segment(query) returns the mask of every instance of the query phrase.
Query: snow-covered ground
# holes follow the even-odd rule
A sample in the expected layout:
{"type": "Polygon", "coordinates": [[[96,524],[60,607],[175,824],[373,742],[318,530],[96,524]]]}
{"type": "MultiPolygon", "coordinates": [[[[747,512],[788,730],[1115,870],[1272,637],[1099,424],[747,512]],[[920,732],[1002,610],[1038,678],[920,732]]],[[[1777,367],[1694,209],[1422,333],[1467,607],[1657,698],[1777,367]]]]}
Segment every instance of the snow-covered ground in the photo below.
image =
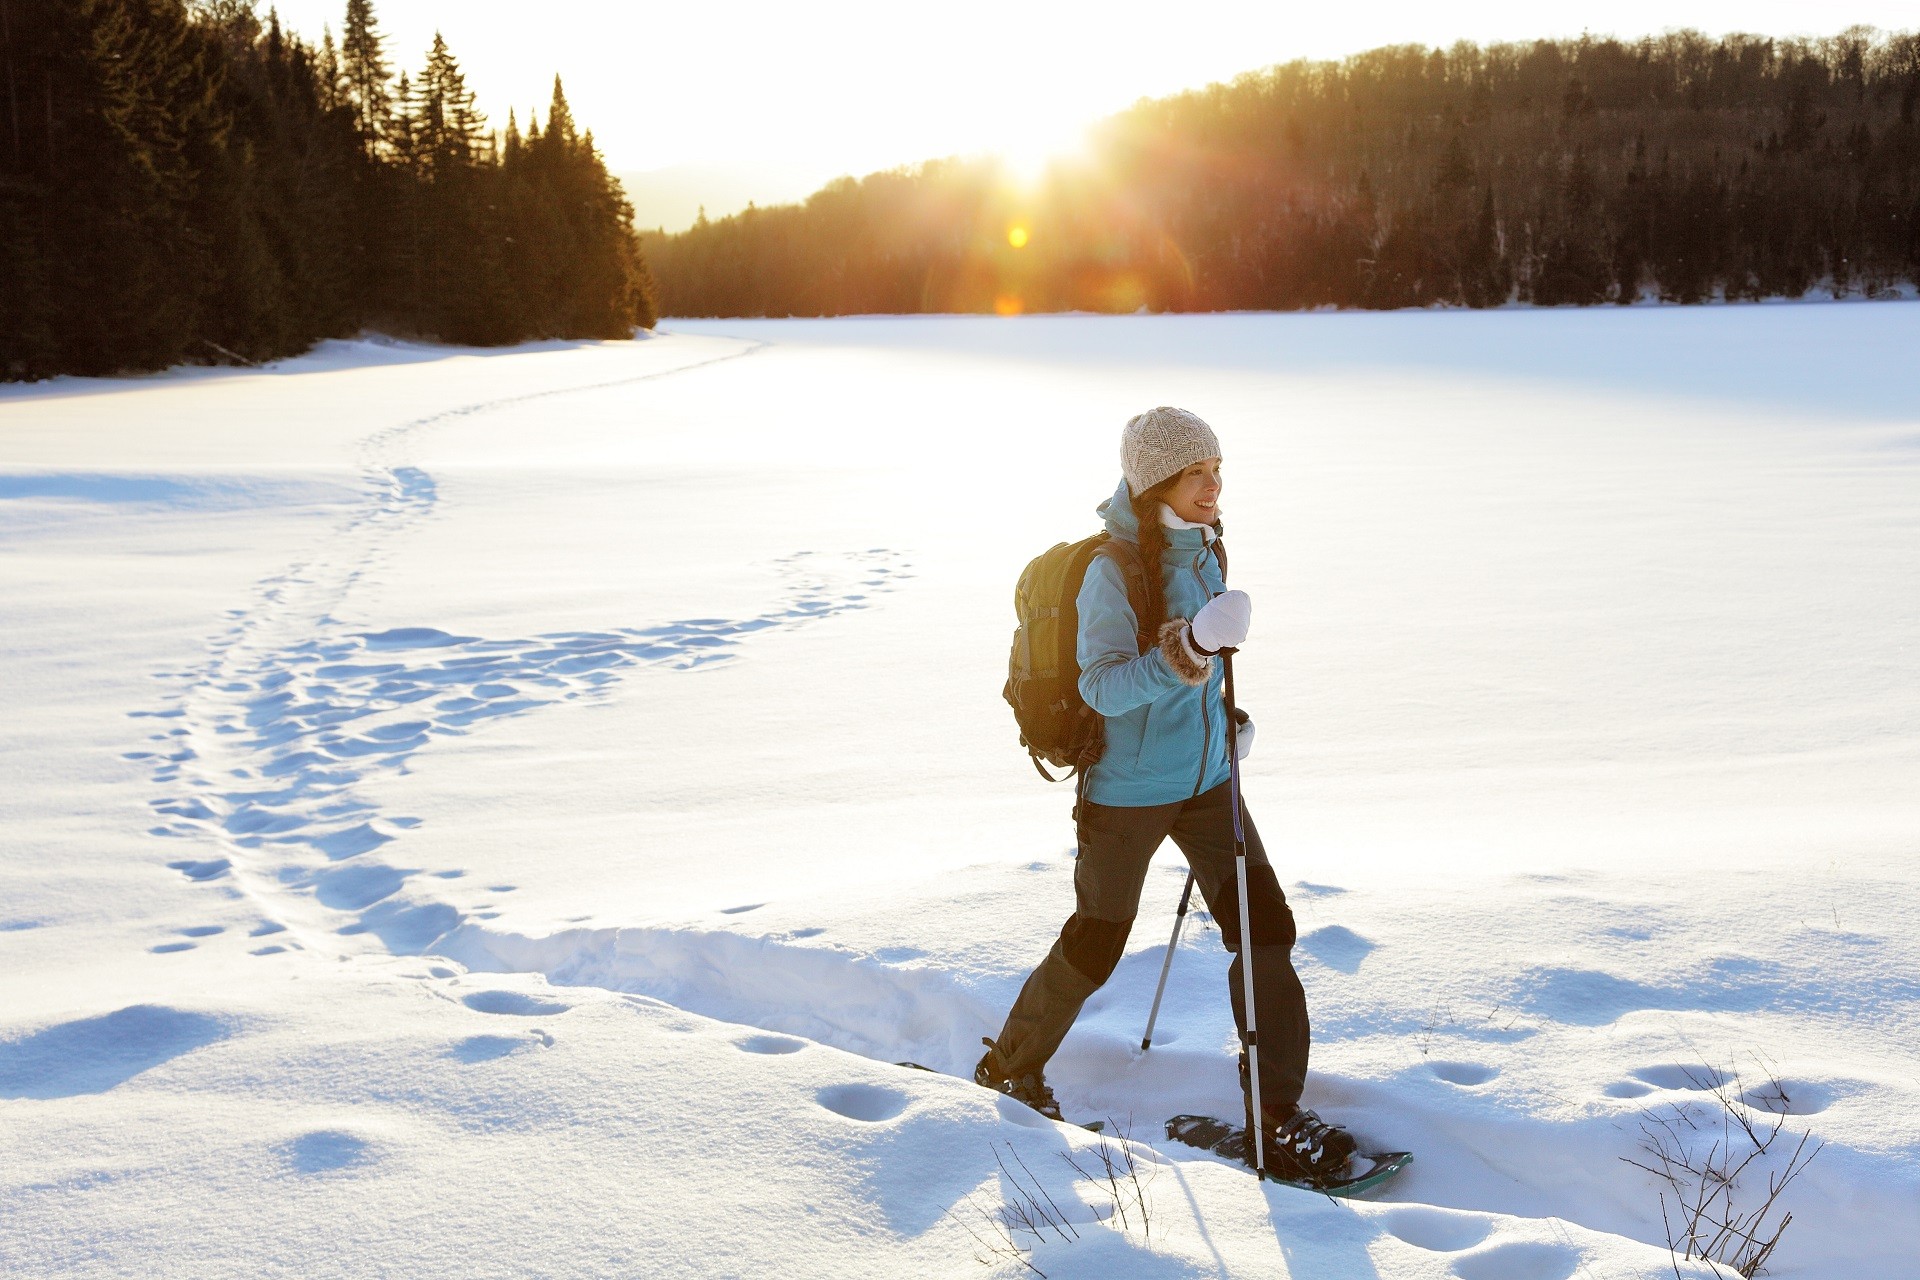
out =
{"type": "Polygon", "coordinates": [[[1783,1133],[1737,1191],[1747,1208],[1803,1132],[1826,1145],[1781,1201],[1793,1213],[1771,1275],[1920,1277],[1920,406],[1911,393],[1920,304],[1617,311],[670,323],[647,341],[475,352],[344,342],[269,369],[0,389],[0,833],[0,1274],[24,1276],[1004,1276],[1595,1279],[1673,1275],[1647,1134],[1708,1154],[1727,1108],[1783,1133]],[[1184,869],[1164,851],[1127,954],[1052,1066],[1069,1113],[1110,1117],[1136,1140],[1151,1221],[1095,1179],[1102,1140],[900,1059],[963,1076],[1072,905],[1069,796],[1034,777],[999,699],[1017,570],[1050,542],[1082,535],[1116,478],[1119,423],[1158,402],[1200,411],[1225,441],[1233,578],[1257,604],[1238,682],[1261,730],[1246,787],[1301,925],[1297,959],[1316,1020],[1309,1104],[1418,1162],[1374,1201],[1338,1203],[1254,1180],[1159,1136],[1166,1115],[1236,1107],[1220,935],[1202,916],[1182,944],[1152,1051],[1137,1048],[1184,869]],[[1074,1226],[1018,1260],[982,1248],[1030,1175],[1074,1226]]]}

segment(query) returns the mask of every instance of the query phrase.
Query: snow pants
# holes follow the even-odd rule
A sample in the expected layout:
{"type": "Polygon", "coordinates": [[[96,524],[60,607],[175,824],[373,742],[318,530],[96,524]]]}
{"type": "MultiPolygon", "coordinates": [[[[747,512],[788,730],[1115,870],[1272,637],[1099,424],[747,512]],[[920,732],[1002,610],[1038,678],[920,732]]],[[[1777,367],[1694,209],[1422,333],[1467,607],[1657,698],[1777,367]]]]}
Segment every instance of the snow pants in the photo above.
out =
{"type": "Polygon", "coordinates": [[[1066,1035],[1086,1000],[1108,979],[1122,955],[1138,907],[1151,857],[1169,836],[1184,855],[1233,959],[1227,979],[1236,1026],[1245,1030],[1243,966],[1250,952],[1253,964],[1263,1105],[1285,1110],[1298,1102],[1304,1087],[1311,1033],[1304,992],[1289,955],[1296,938],[1294,919],[1244,803],[1241,812],[1248,853],[1251,947],[1242,947],[1229,785],[1223,784],[1199,796],[1173,804],[1135,807],[1104,806],[1082,799],[1078,811],[1078,859],[1075,871],[1076,909],[1045,959],[1026,981],[995,1044],[1008,1078],[1040,1073],[1066,1035]]]}

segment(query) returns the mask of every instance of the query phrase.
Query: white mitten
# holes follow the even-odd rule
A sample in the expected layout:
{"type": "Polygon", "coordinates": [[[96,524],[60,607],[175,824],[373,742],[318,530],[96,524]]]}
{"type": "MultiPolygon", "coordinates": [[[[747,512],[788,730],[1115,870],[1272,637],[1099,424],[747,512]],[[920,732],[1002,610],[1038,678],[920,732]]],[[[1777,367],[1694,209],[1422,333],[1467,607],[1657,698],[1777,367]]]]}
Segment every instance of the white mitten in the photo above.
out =
{"type": "Polygon", "coordinates": [[[1210,600],[1194,615],[1189,624],[1194,648],[1201,654],[1210,656],[1225,648],[1237,648],[1245,642],[1250,624],[1250,598],[1244,591],[1228,590],[1210,600]]]}
{"type": "Polygon", "coordinates": [[[1251,753],[1255,735],[1255,726],[1245,712],[1236,712],[1237,717],[1235,733],[1236,753],[1236,760],[1244,762],[1251,753]]]}

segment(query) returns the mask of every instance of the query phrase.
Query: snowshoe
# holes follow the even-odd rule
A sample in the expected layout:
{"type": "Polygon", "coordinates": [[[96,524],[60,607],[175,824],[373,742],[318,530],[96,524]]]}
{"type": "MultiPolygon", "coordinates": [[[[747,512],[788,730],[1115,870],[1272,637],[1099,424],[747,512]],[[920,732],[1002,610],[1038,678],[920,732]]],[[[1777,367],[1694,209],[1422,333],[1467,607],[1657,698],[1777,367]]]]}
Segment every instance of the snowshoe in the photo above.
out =
{"type": "MultiPolygon", "coordinates": [[[[1284,1165],[1275,1145],[1268,1145],[1266,1178],[1282,1184],[1338,1198],[1354,1197],[1378,1187],[1405,1169],[1414,1159],[1410,1152],[1349,1153],[1338,1176],[1322,1171],[1310,1177],[1299,1176],[1295,1167],[1284,1165]]],[[[1166,1122],[1168,1138],[1203,1150],[1250,1170],[1253,1162],[1246,1127],[1203,1115],[1180,1115],[1166,1122]]]]}

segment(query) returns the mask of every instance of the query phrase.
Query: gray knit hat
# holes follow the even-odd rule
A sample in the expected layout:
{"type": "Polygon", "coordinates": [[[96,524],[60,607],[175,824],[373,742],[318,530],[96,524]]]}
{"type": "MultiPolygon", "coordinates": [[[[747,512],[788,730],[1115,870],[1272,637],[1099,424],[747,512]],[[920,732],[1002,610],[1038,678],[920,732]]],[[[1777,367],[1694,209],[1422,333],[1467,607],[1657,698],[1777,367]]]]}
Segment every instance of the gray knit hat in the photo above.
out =
{"type": "Polygon", "coordinates": [[[1134,497],[1194,463],[1222,455],[1220,445],[1211,427],[1195,414],[1178,408],[1160,406],[1129,419],[1123,431],[1121,449],[1123,473],[1131,493],[1134,497]]]}

